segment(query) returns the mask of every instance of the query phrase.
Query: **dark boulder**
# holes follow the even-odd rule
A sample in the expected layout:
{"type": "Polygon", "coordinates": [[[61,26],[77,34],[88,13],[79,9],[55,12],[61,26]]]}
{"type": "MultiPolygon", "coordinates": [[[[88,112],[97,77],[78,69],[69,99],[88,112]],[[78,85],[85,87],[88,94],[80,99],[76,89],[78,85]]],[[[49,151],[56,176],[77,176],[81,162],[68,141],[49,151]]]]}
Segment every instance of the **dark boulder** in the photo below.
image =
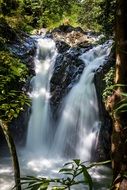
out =
{"type": "Polygon", "coordinates": [[[78,57],[93,47],[92,45],[85,44],[85,46],[83,47],[70,47],[66,43],[61,41],[57,41],[56,47],[57,47],[59,53],[57,57],[55,62],[53,75],[52,75],[50,83],[51,87],[50,86],[51,96],[51,101],[50,101],[53,112],[54,117],[57,117],[59,110],[60,107],[63,99],[70,90],[79,80],[85,66],[84,62],[78,57]]]}
{"type": "Polygon", "coordinates": [[[59,41],[61,40],[57,41],[56,42],[56,46],[58,53],[63,53],[67,51],[68,49],[69,51],[70,46],[66,43],[63,41],[59,41]]]}
{"type": "Polygon", "coordinates": [[[78,81],[85,66],[84,62],[81,60],[80,60],[78,56],[75,56],[76,52],[72,53],[70,50],[70,52],[66,52],[58,55],[55,63],[53,75],[52,75],[50,83],[51,87],[50,89],[51,93],[51,101],[50,101],[53,112],[54,117],[57,118],[59,108],[62,102],[63,97],[66,96],[66,95],[69,91],[78,81]]]}
{"type": "Polygon", "coordinates": [[[65,24],[61,25],[57,28],[53,29],[51,33],[58,32],[59,33],[64,32],[65,33],[69,33],[73,31],[78,31],[85,34],[85,33],[81,27],[74,27],[70,25],[63,25],[65,24]]]}

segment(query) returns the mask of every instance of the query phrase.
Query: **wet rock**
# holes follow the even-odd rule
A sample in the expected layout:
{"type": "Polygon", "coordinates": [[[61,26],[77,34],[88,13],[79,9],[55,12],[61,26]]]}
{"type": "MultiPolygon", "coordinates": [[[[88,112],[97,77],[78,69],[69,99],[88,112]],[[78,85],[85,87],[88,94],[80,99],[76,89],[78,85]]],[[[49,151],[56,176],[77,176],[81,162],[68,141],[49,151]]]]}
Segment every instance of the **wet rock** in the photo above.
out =
{"type": "Polygon", "coordinates": [[[1,42],[4,41],[3,47],[0,46],[1,49],[6,48],[8,50],[17,57],[21,59],[23,63],[24,63],[28,66],[30,73],[30,74],[34,75],[34,67],[33,58],[35,54],[36,46],[36,41],[34,39],[24,32],[19,30],[17,31],[10,27],[4,18],[0,18],[0,38],[1,42]]]}
{"type": "Polygon", "coordinates": [[[77,55],[75,57],[76,51],[76,50],[74,51],[68,51],[62,54],[59,54],[57,57],[54,68],[54,72],[51,78],[50,84],[51,86],[51,101],[50,101],[53,112],[54,117],[57,118],[58,116],[59,109],[62,103],[62,101],[63,99],[70,90],[79,80],[85,66],[84,62],[81,60],[80,59],[77,55]]]}
{"type": "Polygon", "coordinates": [[[70,46],[66,43],[62,41],[56,41],[56,47],[58,51],[58,53],[63,53],[67,51],[68,49],[69,51],[70,46]]]}
{"type": "Polygon", "coordinates": [[[23,41],[13,42],[15,43],[8,44],[8,48],[10,52],[11,52],[17,57],[21,59],[23,63],[25,63],[28,67],[30,74],[34,75],[35,74],[34,67],[34,61],[33,59],[35,54],[36,48],[36,44],[34,39],[30,37],[26,37],[23,41]]]}
{"type": "Polygon", "coordinates": [[[106,111],[102,96],[104,90],[106,85],[104,80],[103,80],[105,75],[115,63],[114,62],[113,55],[111,52],[111,54],[107,59],[103,67],[101,66],[96,72],[94,79],[95,84],[97,93],[98,102],[99,110],[99,114],[101,122],[101,127],[98,142],[97,148],[95,152],[95,154],[93,160],[100,161],[102,161],[110,159],[111,142],[112,124],[112,120],[108,112],[106,111]]]}

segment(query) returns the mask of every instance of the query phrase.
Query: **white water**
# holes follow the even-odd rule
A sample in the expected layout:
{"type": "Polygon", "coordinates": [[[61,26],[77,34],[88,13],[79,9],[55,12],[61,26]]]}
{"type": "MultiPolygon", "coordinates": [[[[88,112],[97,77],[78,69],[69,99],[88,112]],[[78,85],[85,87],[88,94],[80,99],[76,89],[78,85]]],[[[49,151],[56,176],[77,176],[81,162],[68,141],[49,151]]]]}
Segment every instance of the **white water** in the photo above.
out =
{"type": "Polygon", "coordinates": [[[106,44],[98,46],[85,53],[80,57],[84,62],[86,66],[83,72],[79,82],[75,85],[65,99],[63,107],[63,111],[57,129],[51,153],[55,152],[56,155],[63,156],[65,155],[69,157],[76,157],[82,160],[89,161],[91,157],[91,149],[93,144],[95,149],[97,142],[97,137],[99,133],[100,127],[97,98],[95,86],[93,81],[94,79],[94,74],[98,67],[104,63],[106,57],[110,52],[110,48],[111,42],[110,44],[106,44]]]}
{"type": "Polygon", "coordinates": [[[52,136],[52,132],[50,126],[51,126],[50,109],[49,103],[50,93],[50,79],[52,75],[53,69],[54,64],[57,53],[54,41],[50,39],[45,39],[41,38],[43,39],[38,39],[37,53],[35,59],[35,68],[36,76],[31,80],[33,89],[31,94],[30,95],[32,99],[32,113],[30,119],[28,128],[27,147],[28,150],[33,152],[42,152],[44,155],[49,148],[51,142],[52,136]]]}
{"type": "MultiPolygon", "coordinates": [[[[110,47],[106,44],[101,46],[96,47],[82,55],[81,58],[84,62],[86,66],[84,70],[80,80],[72,89],[63,102],[63,109],[61,117],[58,125],[54,140],[52,134],[52,125],[50,115],[50,109],[49,102],[50,94],[49,92],[50,86],[49,82],[53,71],[53,67],[55,59],[57,53],[56,51],[55,44],[52,40],[48,39],[38,39],[38,46],[37,53],[35,59],[35,65],[36,75],[32,81],[33,90],[30,95],[32,99],[32,113],[30,118],[29,125],[27,143],[26,151],[21,152],[19,157],[20,159],[21,175],[49,176],[54,177],[58,176],[58,170],[62,167],[63,163],[67,162],[68,160],[63,158],[64,156],[69,157],[77,157],[84,161],[90,159],[92,143],[96,146],[96,139],[98,135],[100,127],[100,123],[99,119],[96,92],[95,87],[93,81],[94,73],[97,68],[104,63],[104,60],[110,51],[110,47]],[[50,152],[50,155],[46,154],[50,152]]],[[[5,159],[0,162],[1,163],[0,168],[0,190],[10,190],[12,186],[13,182],[13,171],[10,162],[5,163],[5,159]]],[[[98,182],[100,186],[95,188],[95,190],[107,190],[108,188],[109,179],[107,179],[107,175],[110,179],[109,170],[103,167],[101,171],[96,170],[92,172],[93,179],[95,179],[96,183],[98,182]]],[[[83,190],[83,189],[87,190],[87,187],[78,187],[72,189],[83,190]]]]}

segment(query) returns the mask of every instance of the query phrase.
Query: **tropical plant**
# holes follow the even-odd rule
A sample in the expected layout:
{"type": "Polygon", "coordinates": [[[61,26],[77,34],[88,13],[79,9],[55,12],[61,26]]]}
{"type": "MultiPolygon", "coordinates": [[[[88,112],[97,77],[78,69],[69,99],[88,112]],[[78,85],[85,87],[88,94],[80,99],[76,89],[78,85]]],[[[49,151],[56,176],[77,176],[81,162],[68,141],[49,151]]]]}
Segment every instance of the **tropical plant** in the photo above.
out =
{"type": "Polygon", "coordinates": [[[95,166],[98,166],[104,164],[110,163],[111,161],[100,162],[96,163],[92,163],[87,166],[83,165],[86,163],[80,161],[79,159],[74,159],[73,161],[66,163],[62,169],[58,172],[65,176],[62,178],[51,178],[39,177],[29,176],[21,178],[21,185],[27,190],[47,190],[49,186],[51,190],[70,190],[74,186],[79,185],[81,184],[87,186],[91,190],[93,189],[93,182],[88,170],[95,166]]]}
{"type": "Polygon", "coordinates": [[[18,117],[19,113],[24,110],[25,105],[30,105],[30,101],[28,97],[22,90],[22,86],[25,84],[27,76],[28,76],[28,70],[24,64],[17,58],[16,58],[11,54],[10,53],[5,51],[1,51],[0,54],[0,82],[1,80],[0,87],[0,119],[2,119],[4,121],[10,121],[14,118],[18,117]]]}
{"type": "Polygon", "coordinates": [[[76,159],[71,162],[65,164],[64,166],[59,172],[63,174],[64,176],[64,178],[54,178],[50,179],[44,178],[43,177],[37,178],[33,176],[29,176],[22,178],[21,179],[21,184],[27,186],[23,188],[31,190],[38,190],[38,189],[42,190],[47,190],[50,185],[52,189],[53,190],[63,190],[67,189],[70,190],[72,186],[82,184],[86,185],[87,184],[89,188],[89,190],[92,190],[93,186],[92,178],[91,177],[87,170],[91,167],[86,167],[80,160],[76,159]],[[82,180],[78,178],[80,175],[84,178],[82,180]]]}
{"type": "Polygon", "coordinates": [[[104,103],[107,99],[107,97],[112,95],[114,89],[114,85],[113,87],[114,83],[115,68],[114,67],[111,67],[109,71],[105,74],[105,76],[103,80],[105,81],[105,88],[102,95],[103,97],[103,98],[104,103]]]}

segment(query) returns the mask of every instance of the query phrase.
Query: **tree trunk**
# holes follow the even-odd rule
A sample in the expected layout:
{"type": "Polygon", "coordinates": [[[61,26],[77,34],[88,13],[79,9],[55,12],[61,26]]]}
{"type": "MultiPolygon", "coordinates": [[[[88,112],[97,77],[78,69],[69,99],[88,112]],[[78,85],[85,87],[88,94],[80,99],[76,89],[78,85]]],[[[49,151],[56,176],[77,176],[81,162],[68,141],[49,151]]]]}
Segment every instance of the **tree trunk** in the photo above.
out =
{"type": "Polygon", "coordinates": [[[16,190],[21,190],[20,177],[20,171],[18,159],[15,145],[13,139],[11,135],[8,127],[7,124],[3,123],[0,119],[0,125],[1,127],[7,142],[8,146],[12,159],[14,171],[15,185],[16,190]]]}
{"type": "MultiPolygon", "coordinates": [[[[117,104],[121,99],[122,98],[121,93],[122,92],[127,92],[127,87],[123,86],[117,88],[115,92],[108,100],[108,107],[110,110],[112,114],[113,124],[113,130],[111,140],[112,147],[111,148],[112,165],[113,171],[113,185],[112,190],[127,190],[127,181],[126,177],[124,177],[125,172],[127,172],[127,114],[126,112],[122,112],[118,114],[114,111],[117,104]]],[[[127,1],[125,0],[117,0],[116,15],[116,26],[115,30],[116,42],[116,67],[115,84],[121,84],[126,85],[127,83],[127,1]]]]}

